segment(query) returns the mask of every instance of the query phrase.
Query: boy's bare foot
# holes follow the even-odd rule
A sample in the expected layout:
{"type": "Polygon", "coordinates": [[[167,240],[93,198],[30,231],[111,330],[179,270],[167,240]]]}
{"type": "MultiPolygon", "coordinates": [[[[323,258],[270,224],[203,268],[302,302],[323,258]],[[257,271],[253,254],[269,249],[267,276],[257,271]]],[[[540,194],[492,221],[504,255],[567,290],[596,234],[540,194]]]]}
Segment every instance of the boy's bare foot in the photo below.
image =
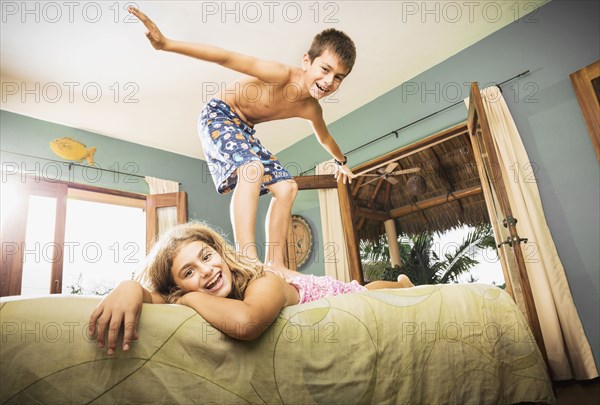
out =
{"type": "Polygon", "coordinates": [[[404,274],[400,274],[397,279],[398,283],[400,283],[402,287],[403,288],[407,288],[414,287],[414,285],[408,277],[404,274]]]}

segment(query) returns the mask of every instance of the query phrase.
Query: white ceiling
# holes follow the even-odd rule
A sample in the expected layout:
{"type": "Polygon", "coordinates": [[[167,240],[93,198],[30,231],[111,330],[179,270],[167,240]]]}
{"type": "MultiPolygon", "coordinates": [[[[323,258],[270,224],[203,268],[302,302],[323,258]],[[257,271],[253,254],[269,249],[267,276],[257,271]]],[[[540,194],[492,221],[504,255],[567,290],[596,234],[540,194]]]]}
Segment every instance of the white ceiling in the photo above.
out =
{"type": "MultiPolygon", "coordinates": [[[[199,112],[214,90],[239,75],[221,67],[182,56],[155,51],[144,36],[145,29],[140,22],[127,22],[126,5],[132,2],[101,1],[87,2],[2,1],[0,80],[2,84],[1,109],[197,158],[204,158],[195,126],[199,112]]],[[[315,34],[328,26],[340,29],[352,36],[357,48],[357,62],[338,92],[323,102],[326,122],[333,122],[492,33],[543,4],[549,0],[523,1],[320,1],[265,1],[241,2],[203,1],[141,1],[136,4],[154,20],[165,35],[177,39],[211,44],[262,58],[298,65],[315,34]]],[[[257,132],[265,145],[275,154],[312,133],[310,126],[300,118],[259,124],[257,132]]]]}

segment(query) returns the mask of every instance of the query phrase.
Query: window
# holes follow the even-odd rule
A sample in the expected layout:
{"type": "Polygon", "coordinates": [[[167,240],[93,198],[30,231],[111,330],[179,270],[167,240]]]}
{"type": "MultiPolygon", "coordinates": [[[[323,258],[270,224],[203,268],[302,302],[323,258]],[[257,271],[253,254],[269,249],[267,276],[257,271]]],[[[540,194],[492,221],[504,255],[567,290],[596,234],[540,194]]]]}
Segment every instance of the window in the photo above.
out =
{"type": "Polygon", "coordinates": [[[145,253],[146,232],[145,201],[124,197],[110,196],[105,194],[74,189],[69,189],[67,202],[63,259],[62,294],[104,295],[122,281],[133,277],[143,264],[145,253]]]}
{"type": "Polygon", "coordinates": [[[47,294],[49,290],[52,277],[52,264],[54,261],[54,236],[56,229],[56,207],[57,203],[56,198],[47,196],[31,195],[28,202],[27,221],[25,231],[25,248],[23,252],[23,266],[21,284],[21,295],[36,295],[47,294]]]}
{"type": "Polygon", "coordinates": [[[6,178],[2,181],[2,264],[0,290],[1,295],[42,295],[50,293],[85,294],[105,294],[119,282],[132,276],[142,266],[145,253],[146,237],[146,217],[145,212],[146,196],[63,183],[42,181],[24,177],[6,178]]]}
{"type": "Polygon", "coordinates": [[[598,160],[600,161],[600,60],[571,74],[570,76],[579,104],[596,152],[598,160]]]}
{"type": "Polygon", "coordinates": [[[141,270],[145,254],[152,246],[158,235],[178,223],[187,222],[187,194],[183,192],[149,195],[132,193],[55,180],[48,181],[39,176],[32,176],[21,173],[8,173],[0,170],[1,179],[0,226],[1,257],[0,268],[0,296],[18,295],[69,294],[105,294],[119,282],[131,278],[133,273],[141,270]],[[168,218],[163,214],[169,210],[168,218]]]}

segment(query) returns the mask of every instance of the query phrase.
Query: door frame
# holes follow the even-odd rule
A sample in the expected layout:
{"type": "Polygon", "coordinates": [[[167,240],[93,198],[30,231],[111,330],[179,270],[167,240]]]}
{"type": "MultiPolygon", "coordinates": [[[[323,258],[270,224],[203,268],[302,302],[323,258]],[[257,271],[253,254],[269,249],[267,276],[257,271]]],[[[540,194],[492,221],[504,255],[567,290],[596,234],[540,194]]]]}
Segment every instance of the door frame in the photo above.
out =
{"type": "MultiPolygon", "coordinates": [[[[474,81],[471,85],[469,104],[469,108],[467,124],[471,138],[474,152],[483,164],[479,167],[482,184],[487,178],[494,180],[486,182],[494,192],[504,217],[503,222],[504,227],[508,229],[509,235],[508,240],[498,243],[499,253],[503,254],[502,246],[514,254],[527,317],[533,334],[547,366],[548,360],[538,315],[530,284],[524,257],[520,243],[527,240],[519,237],[516,226],[517,221],[513,216],[511,207],[499,164],[499,160],[478,84],[474,81]],[[482,178],[483,170],[486,178],[482,178]]],[[[492,199],[492,195],[486,195],[486,202],[488,197],[492,199]]],[[[505,278],[508,276],[505,271],[505,278]]]]}

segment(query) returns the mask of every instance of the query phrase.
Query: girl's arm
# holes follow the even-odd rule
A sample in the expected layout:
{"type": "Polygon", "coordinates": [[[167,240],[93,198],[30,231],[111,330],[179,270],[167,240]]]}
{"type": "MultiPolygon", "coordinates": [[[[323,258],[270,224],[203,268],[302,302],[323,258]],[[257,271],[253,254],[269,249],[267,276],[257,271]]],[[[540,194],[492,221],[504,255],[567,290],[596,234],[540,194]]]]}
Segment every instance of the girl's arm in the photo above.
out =
{"type": "Polygon", "coordinates": [[[233,338],[241,340],[253,340],[262,334],[275,320],[283,307],[293,304],[286,298],[284,288],[294,288],[278,277],[267,272],[264,277],[251,281],[246,290],[244,301],[228,298],[219,297],[203,292],[189,292],[181,298],[180,303],[194,309],[210,324],[225,334],[233,338]]]}
{"type": "Polygon", "coordinates": [[[124,328],[123,351],[129,350],[131,341],[138,339],[137,327],[142,308],[142,303],[164,303],[163,298],[159,294],[151,292],[145,289],[137,281],[129,280],[122,283],[103,299],[93,312],[90,318],[88,330],[89,335],[92,336],[97,333],[98,348],[104,348],[106,335],[108,331],[108,355],[114,354],[120,328],[122,323],[124,328]]]}
{"type": "Polygon", "coordinates": [[[181,54],[221,65],[225,67],[247,75],[253,76],[266,83],[282,83],[290,78],[291,70],[288,66],[277,62],[266,61],[253,57],[226,50],[215,46],[177,41],[166,38],[160,31],[154,22],[147,17],[144,13],[137,9],[130,6],[127,10],[139,19],[146,27],[148,31],[146,35],[154,48],[158,50],[163,50],[181,54]]]}

